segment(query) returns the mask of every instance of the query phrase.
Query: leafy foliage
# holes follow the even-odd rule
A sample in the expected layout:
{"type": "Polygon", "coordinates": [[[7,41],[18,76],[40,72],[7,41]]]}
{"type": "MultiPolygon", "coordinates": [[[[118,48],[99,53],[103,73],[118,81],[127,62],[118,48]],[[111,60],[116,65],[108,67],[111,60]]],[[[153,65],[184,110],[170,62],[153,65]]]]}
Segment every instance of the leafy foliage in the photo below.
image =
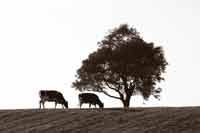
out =
{"type": "Polygon", "coordinates": [[[146,101],[152,94],[156,98],[158,98],[162,88],[156,88],[156,82],[159,82],[165,79],[160,75],[165,72],[166,66],[168,64],[164,57],[164,53],[162,47],[158,46],[154,46],[154,43],[148,43],[143,40],[140,36],[136,29],[130,28],[127,24],[123,24],[111,31],[102,41],[98,43],[99,47],[96,51],[90,54],[87,59],[83,60],[81,68],[78,69],[77,74],[77,80],[73,83],[73,87],[81,91],[85,90],[90,91],[102,92],[107,95],[114,98],[119,99],[122,101],[125,107],[129,107],[129,102],[132,95],[141,94],[146,101]],[[109,94],[107,90],[114,90],[118,95],[109,94]]]}

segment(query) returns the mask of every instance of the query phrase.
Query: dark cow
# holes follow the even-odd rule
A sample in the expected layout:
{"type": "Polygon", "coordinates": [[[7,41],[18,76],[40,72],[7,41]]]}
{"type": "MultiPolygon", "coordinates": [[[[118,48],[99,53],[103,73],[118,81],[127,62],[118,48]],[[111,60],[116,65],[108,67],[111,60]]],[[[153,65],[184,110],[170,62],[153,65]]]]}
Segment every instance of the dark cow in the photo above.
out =
{"type": "Polygon", "coordinates": [[[39,105],[40,103],[40,107],[41,109],[41,105],[42,103],[44,109],[46,107],[44,106],[46,101],[53,102],[55,102],[55,109],[57,105],[58,104],[62,104],[62,107],[68,108],[68,102],[64,99],[63,95],[59,92],[54,90],[40,90],[39,92],[40,100],[39,105]]]}
{"type": "Polygon", "coordinates": [[[80,109],[83,103],[88,103],[89,104],[89,108],[91,107],[91,103],[93,106],[94,104],[96,109],[96,103],[100,108],[102,108],[104,107],[104,105],[100,100],[96,94],[90,93],[82,93],[78,95],[80,104],[80,109]]]}

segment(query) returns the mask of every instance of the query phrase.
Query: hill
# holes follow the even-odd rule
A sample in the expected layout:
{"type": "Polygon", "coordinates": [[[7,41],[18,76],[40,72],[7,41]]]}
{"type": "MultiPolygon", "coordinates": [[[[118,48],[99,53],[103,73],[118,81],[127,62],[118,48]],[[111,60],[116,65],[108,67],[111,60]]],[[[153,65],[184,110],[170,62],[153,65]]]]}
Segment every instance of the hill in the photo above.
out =
{"type": "Polygon", "coordinates": [[[125,111],[125,110],[118,108],[110,108],[102,110],[96,109],[41,109],[43,110],[35,109],[27,109],[5,110],[0,110],[0,132],[3,133],[11,132],[16,133],[21,133],[25,132],[30,133],[71,133],[69,132],[86,133],[90,132],[93,133],[144,133],[178,133],[182,132],[187,133],[191,133],[200,132],[200,107],[189,107],[175,108],[169,107],[161,108],[155,107],[157,108],[132,108],[125,111]]]}

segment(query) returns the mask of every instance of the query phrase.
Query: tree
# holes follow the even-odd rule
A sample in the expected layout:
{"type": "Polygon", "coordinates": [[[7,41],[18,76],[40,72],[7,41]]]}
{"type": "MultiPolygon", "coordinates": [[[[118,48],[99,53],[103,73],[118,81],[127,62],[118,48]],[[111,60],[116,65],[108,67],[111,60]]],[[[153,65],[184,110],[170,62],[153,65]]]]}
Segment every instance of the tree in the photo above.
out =
{"type": "Polygon", "coordinates": [[[146,101],[152,95],[159,100],[160,93],[162,89],[156,87],[156,83],[164,80],[161,73],[164,73],[168,63],[164,57],[164,53],[161,46],[154,46],[154,43],[150,42],[150,43],[144,41],[137,30],[131,27],[131,29],[127,24],[123,24],[118,27],[111,30],[107,36],[100,42],[98,42],[98,49],[94,52],[89,55],[87,59],[83,60],[82,65],[77,71],[77,79],[73,82],[72,86],[77,89],[81,91],[88,91],[101,92],[110,97],[121,100],[124,106],[125,107],[129,107],[130,100],[133,95],[141,94],[146,101]]]}

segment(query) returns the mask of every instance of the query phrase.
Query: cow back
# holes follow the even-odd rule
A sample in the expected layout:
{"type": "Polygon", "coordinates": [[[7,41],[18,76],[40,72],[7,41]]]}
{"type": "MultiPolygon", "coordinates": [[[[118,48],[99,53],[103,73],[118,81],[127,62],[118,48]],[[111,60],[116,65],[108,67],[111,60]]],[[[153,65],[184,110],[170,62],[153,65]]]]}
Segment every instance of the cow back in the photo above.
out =
{"type": "Polygon", "coordinates": [[[48,101],[58,101],[63,100],[63,97],[61,93],[57,91],[51,90],[41,90],[40,93],[40,98],[48,101]]]}
{"type": "Polygon", "coordinates": [[[100,101],[97,95],[92,93],[83,93],[79,94],[79,99],[81,103],[89,103],[96,104],[100,102],[100,101]]]}

